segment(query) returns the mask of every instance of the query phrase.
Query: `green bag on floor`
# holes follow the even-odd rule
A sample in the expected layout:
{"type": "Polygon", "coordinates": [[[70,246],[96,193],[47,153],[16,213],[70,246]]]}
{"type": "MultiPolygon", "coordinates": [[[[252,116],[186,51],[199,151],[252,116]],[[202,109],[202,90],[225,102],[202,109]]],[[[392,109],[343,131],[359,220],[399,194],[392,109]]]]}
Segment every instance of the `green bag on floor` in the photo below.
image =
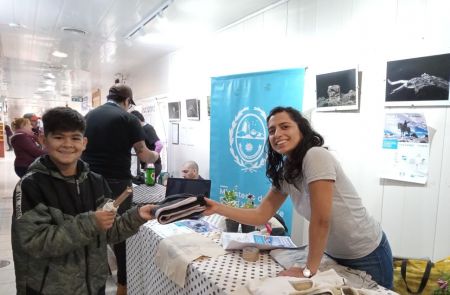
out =
{"type": "Polygon", "coordinates": [[[402,259],[394,258],[394,291],[402,295],[415,294],[432,294],[434,290],[438,289],[439,287],[437,283],[438,279],[444,278],[450,276],[450,256],[434,263],[429,260],[423,259],[402,259]]]}

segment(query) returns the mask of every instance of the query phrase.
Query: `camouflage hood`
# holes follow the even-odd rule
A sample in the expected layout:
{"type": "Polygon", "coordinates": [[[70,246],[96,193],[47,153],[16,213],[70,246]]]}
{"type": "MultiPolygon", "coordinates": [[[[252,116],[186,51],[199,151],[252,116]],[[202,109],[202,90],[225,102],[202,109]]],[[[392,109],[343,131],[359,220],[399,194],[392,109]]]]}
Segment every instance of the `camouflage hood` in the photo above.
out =
{"type": "Polygon", "coordinates": [[[43,155],[35,160],[29,167],[27,173],[40,173],[52,176],[52,177],[64,180],[74,184],[75,178],[82,182],[87,179],[87,176],[89,172],[89,164],[81,160],[78,160],[77,165],[77,172],[76,177],[67,177],[62,175],[59,170],[56,166],[50,159],[49,155],[43,155]]]}

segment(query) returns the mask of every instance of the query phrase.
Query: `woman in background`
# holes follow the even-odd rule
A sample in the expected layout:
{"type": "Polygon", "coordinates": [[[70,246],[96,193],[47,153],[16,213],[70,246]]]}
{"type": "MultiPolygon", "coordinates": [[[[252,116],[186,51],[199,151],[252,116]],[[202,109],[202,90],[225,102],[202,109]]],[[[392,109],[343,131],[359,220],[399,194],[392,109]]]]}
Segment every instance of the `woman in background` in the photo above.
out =
{"type": "Polygon", "coordinates": [[[11,139],[11,144],[13,148],[16,157],[14,162],[14,166],[16,174],[20,177],[24,176],[30,164],[37,158],[46,153],[40,147],[37,137],[33,134],[32,127],[30,120],[26,118],[17,118],[11,123],[14,133],[11,139]]]}
{"type": "Polygon", "coordinates": [[[277,212],[289,194],[297,212],[309,221],[309,247],[306,265],[296,265],[280,273],[280,275],[299,277],[312,277],[318,270],[324,252],[342,265],[367,272],[379,284],[389,289],[393,287],[393,274],[392,255],[389,243],[379,223],[369,215],[353,185],[344,172],[339,162],[322,146],[324,142],[323,137],[313,130],[309,122],[296,110],[290,107],[277,107],[272,110],[267,118],[268,132],[268,150],[266,174],[273,184],[259,206],[253,209],[233,208],[206,198],[208,208],[204,214],[217,213],[244,224],[259,225],[266,223],[277,212]]]}

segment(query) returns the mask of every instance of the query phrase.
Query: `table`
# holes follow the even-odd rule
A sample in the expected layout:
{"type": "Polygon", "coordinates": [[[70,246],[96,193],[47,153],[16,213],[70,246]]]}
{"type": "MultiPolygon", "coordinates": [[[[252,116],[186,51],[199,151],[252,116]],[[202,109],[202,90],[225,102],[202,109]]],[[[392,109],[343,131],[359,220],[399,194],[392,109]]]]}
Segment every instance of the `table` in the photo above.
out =
{"type": "MultiPolygon", "coordinates": [[[[273,260],[267,252],[261,252],[258,262],[248,262],[242,259],[240,251],[231,251],[225,255],[214,258],[203,258],[190,263],[187,270],[185,287],[181,288],[160,271],[158,266],[154,263],[154,258],[157,252],[159,242],[163,239],[151,228],[158,222],[153,220],[140,227],[139,232],[127,240],[127,284],[128,294],[159,294],[164,295],[171,294],[175,295],[208,294],[217,295],[230,294],[249,280],[265,277],[273,277],[284,269],[273,260]]],[[[147,203],[160,201],[165,194],[165,187],[160,185],[151,186],[141,185],[134,188],[133,203],[147,203]]],[[[394,294],[380,287],[377,291],[381,294],[394,294]]]]}
{"type": "Polygon", "coordinates": [[[165,192],[166,190],[165,186],[156,183],[154,186],[149,186],[144,184],[136,186],[133,186],[133,196],[132,203],[138,204],[141,203],[155,203],[163,200],[165,196],[165,192]]]}
{"type": "MultiPolygon", "coordinates": [[[[248,280],[268,276],[274,276],[283,269],[267,253],[260,255],[258,262],[246,262],[241,257],[241,251],[234,251],[216,258],[202,258],[191,263],[188,267],[185,287],[181,288],[164,275],[155,264],[153,258],[156,254],[158,245],[162,238],[152,230],[152,225],[156,224],[156,221],[150,221],[141,227],[138,233],[127,240],[127,274],[128,280],[127,284],[128,294],[172,294],[176,295],[201,294],[228,294],[245,284],[248,280]]],[[[159,185],[152,187],[141,185],[134,188],[133,197],[133,203],[146,202],[154,202],[162,199],[164,187],[159,185]]]]}

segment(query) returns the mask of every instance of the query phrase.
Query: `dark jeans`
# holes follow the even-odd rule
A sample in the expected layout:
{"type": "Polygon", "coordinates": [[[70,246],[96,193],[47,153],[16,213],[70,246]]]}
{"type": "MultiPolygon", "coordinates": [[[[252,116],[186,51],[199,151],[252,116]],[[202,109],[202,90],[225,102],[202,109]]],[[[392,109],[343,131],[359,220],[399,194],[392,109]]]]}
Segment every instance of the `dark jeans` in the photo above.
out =
{"type": "MultiPolygon", "coordinates": [[[[117,244],[113,245],[113,249],[116,257],[117,263],[117,280],[119,284],[123,285],[127,285],[126,262],[126,242],[124,241],[117,244]]],[[[106,179],[110,188],[112,192],[112,196],[115,198],[119,196],[123,192],[127,186],[132,186],[131,180],[125,179],[106,179]]],[[[118,210],[118,214],[122,214],[131,207],[132,195],[130,195],[120,206],[118,210]]]]}
{"type": "Polygon", "coordinates": [[[366,256],[361,258],[353,259],[342,259],[331,257],[338,263],[345,266],[355,269],[364,271],[371,275],[372,279],[380,285],[388,289],[393,289],[393,259],[391,249],[385,233],[383,232],[382,240],[377,248],[373,252],[366,256]]]}
{"type": "Polygon", "coordinates": [[[17,166],[14,167],[16,175],[21,178],[26,174],[28,167],[15,167],[17,166]]]}

